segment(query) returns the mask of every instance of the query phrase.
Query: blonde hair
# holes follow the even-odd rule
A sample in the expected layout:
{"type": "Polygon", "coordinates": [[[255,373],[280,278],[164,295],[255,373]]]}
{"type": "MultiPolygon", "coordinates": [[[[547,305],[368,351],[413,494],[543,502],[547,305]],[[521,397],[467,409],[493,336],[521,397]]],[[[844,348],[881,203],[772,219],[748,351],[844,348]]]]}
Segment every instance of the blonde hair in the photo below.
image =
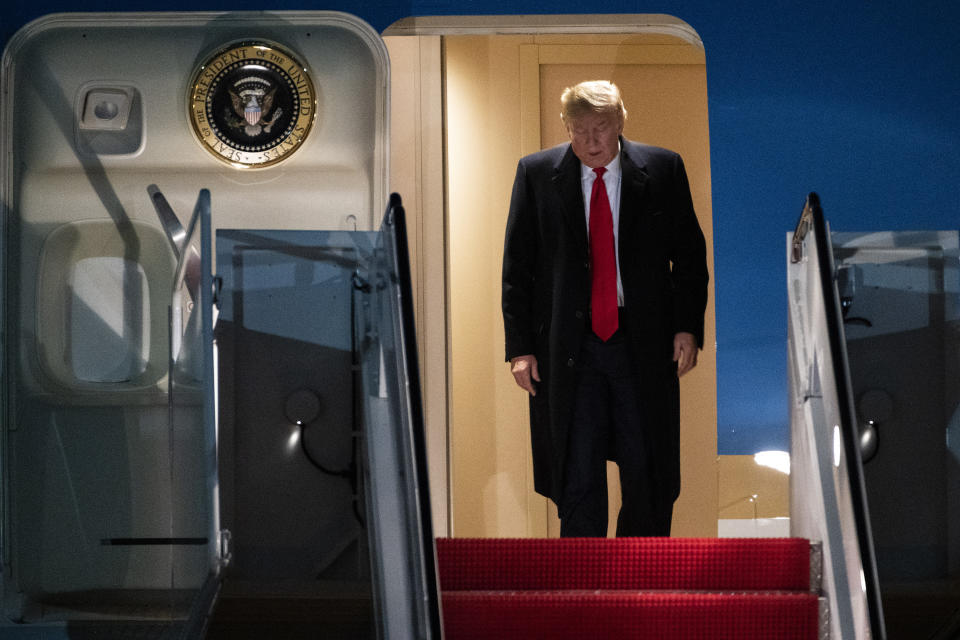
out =
{"type": "Polygon", "coordinates": [[[565,89],[561,96],[561,120],[566,123],[588,114],[602,114],[609,113],[619,115],[621,121],[626,119],[627,113],[618,87],[611,82],[603,80],[596,80],[592,81],[586,81],[565,89]]]}

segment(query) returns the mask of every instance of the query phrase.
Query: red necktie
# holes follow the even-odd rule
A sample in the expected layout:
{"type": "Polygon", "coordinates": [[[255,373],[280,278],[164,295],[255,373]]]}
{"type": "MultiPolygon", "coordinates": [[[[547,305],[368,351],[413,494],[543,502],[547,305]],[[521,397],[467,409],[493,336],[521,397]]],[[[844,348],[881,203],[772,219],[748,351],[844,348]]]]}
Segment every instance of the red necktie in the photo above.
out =
{"type": "Polygon", "coordinates": [[[594,168],[596,175],[591,193],[589,226],[591,257],[591,304],[592,328],[595,334],[605,341],[611,337],[618,327],[617,290],[617,277],[612,214],[603,178],[606,168],[594,168]]]}

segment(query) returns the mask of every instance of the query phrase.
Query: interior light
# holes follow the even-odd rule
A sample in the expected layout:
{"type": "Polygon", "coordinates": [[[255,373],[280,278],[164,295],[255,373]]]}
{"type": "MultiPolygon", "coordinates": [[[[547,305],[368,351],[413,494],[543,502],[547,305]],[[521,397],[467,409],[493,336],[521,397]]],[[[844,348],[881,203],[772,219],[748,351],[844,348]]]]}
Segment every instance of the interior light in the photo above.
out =
{"type": "Polygon", "coordinates": [[[292,452],[298,448],[301,435],[301,429],[296,428],[291,430],[291,432],[287,442],[287,446],[288,452],[292,452]]]}

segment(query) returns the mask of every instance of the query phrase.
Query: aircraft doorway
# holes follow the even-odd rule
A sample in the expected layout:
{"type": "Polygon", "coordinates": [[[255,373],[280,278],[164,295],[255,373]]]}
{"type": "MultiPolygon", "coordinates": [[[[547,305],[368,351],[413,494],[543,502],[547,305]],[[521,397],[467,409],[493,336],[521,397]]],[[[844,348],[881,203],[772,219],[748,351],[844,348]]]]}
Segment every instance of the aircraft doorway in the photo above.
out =
{"type": "MultiPolygon", "coordinates": [[[[558,535],[560,525],[551,502],[534,493],[526,395],[516,387],[503,360],[503,331],[500,313],[500,284],[503,238],[513,178],[518,158],[567,139],[558,114],[562,88],[586,79],[609,79],[621,86],[628,112],[625,137],[677,150],[685,159],[695,207],[708,244],[708,262],[712,274],[712,228],[705,58],[702,43],[688,24],[666,16],[610,16],[489,17],[485,18],[409,19],[384,32],[392,63],[392,126],[391,189],[403,191],[418,229],[414,275],[417,300],[434,510],[437,535],[505,537],[558,535]],[[444,183],[429,182],[430,166],[443,168],[444,183]]],[[[674,535],[716,536],[717,495],[714,304],[711,290],[706,319],[706,346],[696,370],[681,381],[683,489],[674,514],[674,535]]],[[[611,513],[614,519],[620,498],[612,465],[611,513]]]]}

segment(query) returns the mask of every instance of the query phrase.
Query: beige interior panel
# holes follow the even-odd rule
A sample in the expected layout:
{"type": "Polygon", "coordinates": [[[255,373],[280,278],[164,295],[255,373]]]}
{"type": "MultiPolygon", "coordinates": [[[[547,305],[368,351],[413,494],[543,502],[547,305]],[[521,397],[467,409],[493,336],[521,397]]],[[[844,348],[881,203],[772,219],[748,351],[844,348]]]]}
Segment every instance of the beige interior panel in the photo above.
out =
{"type": "Polygon", "coordinates": [[[789,517],[789,474],[757,463],[753,455],[724,455],[718,457],[719,519],[744,519],[789,517]]]}
{"type": "Polygon", "coordinates": [[[447,405],[448,384],[447,377],[446,243],[444,199],[441,36],[388,36],[384,38],[391,60],[390,190],[401,194],[406,212],[421,380],[433,523],[436,536],[450,536],[450,492],[447,405]]]}
{"type": "Polygon", "coordinates": [[[459,536],[546,536],[545,501],[533,492],[526,395],[516,387],[504,362],[502,321],[500,317],[500,274],[503,238],[512,182],[520,152],[519,45],[532,40],[525,36],[462,36],[445,38],[449,270],[452,492],[453,534],[459,536]]]}

